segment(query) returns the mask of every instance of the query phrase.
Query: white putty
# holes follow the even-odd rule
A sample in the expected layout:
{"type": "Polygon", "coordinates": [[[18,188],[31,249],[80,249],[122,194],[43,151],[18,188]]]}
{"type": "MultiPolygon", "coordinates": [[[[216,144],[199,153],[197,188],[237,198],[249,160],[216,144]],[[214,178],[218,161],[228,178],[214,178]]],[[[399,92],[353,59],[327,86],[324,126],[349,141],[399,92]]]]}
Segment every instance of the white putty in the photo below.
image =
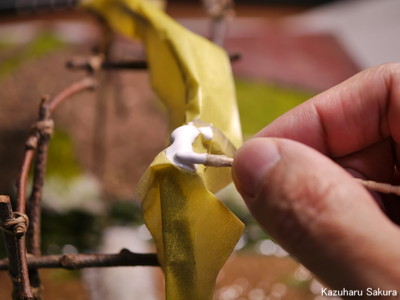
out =
{"type": "Polygon", "coordinates": [[[206,140],[212,140],[213,136],[213,132],[211,127],[209,126],[205,127],[201,127],[197,128],[206,140]]]}
{"type": "Polygon", "coordinates": [[[196,171],[196,164],[204,164],[207,157],[207,153],[198,153],[193,150],[193,143],[201,133],[206,140],[211,140],[213,136],[212,128],[209,126],[197,128],[192,122],[187,124],[179,127],[174,130],[171,134],[171,145],[165,150],[167,159],[177,166],[190,171],[196,171]]]}

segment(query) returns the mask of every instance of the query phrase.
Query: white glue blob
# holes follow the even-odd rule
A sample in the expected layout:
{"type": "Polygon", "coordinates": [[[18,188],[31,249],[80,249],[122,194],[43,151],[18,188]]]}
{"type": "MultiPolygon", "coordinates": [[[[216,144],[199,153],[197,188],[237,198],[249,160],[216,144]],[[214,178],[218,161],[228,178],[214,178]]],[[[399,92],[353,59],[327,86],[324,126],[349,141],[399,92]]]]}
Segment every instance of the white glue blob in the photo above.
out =
{"type": "Polygon", "coordinates": [[[212,128],[208,126],[198,128],[194,126],[192,122],[191,122],[186,125],[181,126],[175,129],[171,134],[171,145],[165,150],[167,159],[175,165],[181,168],[191,171],[196,171],[196,164],[204,164],[206,161],[207,153],[200,153],[194,152],[193,147],[193,143],[201,133],[206,140],[211,140],[213,136],[212,128]]]}

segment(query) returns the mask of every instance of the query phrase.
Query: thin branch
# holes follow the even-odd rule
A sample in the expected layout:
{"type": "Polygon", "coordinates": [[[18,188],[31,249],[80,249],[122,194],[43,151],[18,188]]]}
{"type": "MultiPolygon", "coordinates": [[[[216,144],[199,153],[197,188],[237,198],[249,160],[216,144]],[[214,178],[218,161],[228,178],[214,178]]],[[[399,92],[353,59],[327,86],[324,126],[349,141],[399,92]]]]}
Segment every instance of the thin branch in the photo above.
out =
{"type": "Polygon", "coordinates": [[[19,264],[20,278],[22,286],[22,299],[29,300],[34,299],[31,288],[28,268],[27,265],[27,259],[26,242],[25,235],[24,235],[17,237],[17,248],[19,260],[19,264]]]}
{"type": "Polygon", "coordinates": [[[142,60],[138,60],[136,61],[117,62],[105,61],[103,62],[102,67],[104,69],[117,69],[115,70],[122,69],[130,69],[143,70],[148,69],[148,65],[147,61],[142,60]]]}
{"type": "MultiPolygon", "coordinates": [[[[118,254],[75,254],[53,255],[37,257],[31,256],[28,257],[28,267],[37,269],[42,268],[63,268],[72,270],[93,267],[110,267],[133,266],[159,266],[159,263],[156,254],[144,254],[134,253],[126,249],[122,249],[118,254]]],[[[7,258],[0,261],[0,270],[7,270],[9,266],[7,258]]]]}
{"type": "Polygon", "coordinates": [[[96,86],[96,81],[94,78],[90,77],[86,77],[72,84],[63,90],[54,97],[50,103],[49,108],[49,112],[50,114],[54,112],[57,107],[64,101],[70,97],[82,91],[89,89],[94,89],[96,86]]]}
{"type": "Polygon", "coordinates": [[[28,252],[36,256],[41,255],[40,246],[40,237],[41,233],[40,229],[41,217],[41,205],[42,191],[44,183],[44,178],[47,160],[48,145],[53,129],[53,123],[50,117],[49,108],[48,110],[49,97],[44,97],[42,100],[39,111],[39,119],[35,127],[38,131],[39,137],[34,165],[33,180],[32,191],[28,203],[28,215],[30,222],[30,227],[27,233],[27,240],[28,252]],[[37,125],[42,123],[42,126],[37,125]]]}
{"type": "MultiPolygon", "coordinates": [[[[26,245],[25,233],[15,238],[15,243],[14,250],[18,258],[17,262],[18,266],[12,268],[19,271],[17,277],[13,273],[11,276],[14,282],[16,278],[20,281],[21,285],[17,284],[14,285],[13,298],[20,299],[18,295],[21,294],[22,299],[33,299],[28,271],[26,255],[27,252],[26,245]]],[[[28,175],[38,141],[38,135],[34,131],[29,137],[26,143],[23,161],[17,184],[18,189],[17,194],[17,212],[21,214],[25,214],[26,208],[26,188],[28,175]]],[[[15,260],[11,263],[14,264],[15,260]]]]}
{"type": "MultiPolygon", "coordinates": [[[[36,151],[37,151],[34,167],[34,171],[32,191],[28,203],[29,207],[28,211],[31,222],[31,227],[27,234],[28,252],[38,258],[41,254],[41,205],[45,174],[47,162],[48,150],[50,139],[53,132],[54,125],[51,116],[54,111],[63,101],[84,90],[94,88],[96,81],[91,77],[87,77],[77,82],[73,83],[60,92],[50,101],[50,97],[44,97],[40,105],[38,121],[34,127],[37,131],[39,138],[36,151]]],[[[32,288],[36,299],[41,299],[41,282],[38,269],[30,268],[29,273],[32,288]]]]}
{"type": "MultiPolygon", "coordinates": [[[[16,246],[16,240],[15,236],[12,232],[8,232],[3,230],[4,243],[8,257],[10,262],[9,271],[11,278],[17,279],[19,275],[18,260],[18,252],[16,246]]],[[[9,197],[1,195],[0,198],[0,220],[1,224],[3,224],[12,218],[12,211],[9,197]]],[[[14,287],[14,291],[18,291],[21,290],[20,281],[18,280],[12,280],[14,287]]]]}
{"type": "Polygon", "coordinates": [[[24,231],[27,228],[15,218],[11,206],[9,196],[0,196],[0,221],[3,231],[3,235],[9,262],[9,272],[14,286],[13,299],[33,299],[33,295],[30,286],[29,278],[28,274],[26,257],[24,231]]]}
{"type": "Polygon", "coordinates": [[[109,58],[110,51],[115,35],[113,31],[109,25],[106,19],[101,15],[93,10],[87,10],[87,13],[92,16],[100,27],[101,33],[101,38],[100,43],[96,48],[95,46],[94,52],[103,54],[105,58],[109,58]]]}
{"type": "Polygon", "coordinates": [[[203,4],[208,14],[211,18],[212,24],[211,22],[210,38],[216,45],[222,46],[226,35],[227,29],[227,20],[233,17],[234,13],[234,4],[233,0],[202,0],[203,4]]]}
{"type": "MultiPolygon", "coordinates": [[[[42,99],[39,110],[39,116],[34,128],[39,136],[39,140],[36,149],[36,155],[33,170],[33,182],[31,194],[29,198],[27,211],[30,222],[30,226],[27,235],[27,252],[35,256],[41,256],[41,203],[45,172],[47,162],[48,146],[53,130],[53,122],[50,117],[49,104],[50,97],[44,96],[42,99]]],[[[32,290],[36,299],[41,299],[41,282],[39,273],[37,269],[30,269],[29,274],[32,290]]]]}
{"type": "Polygon", "coordinates": [[[231,62],[235,62],[241,59],[241,54],[239,53],[229,53],[229,58],[231,62]]]}
{"type": "Polygon", "coordinates": [[[33,135],[28,138],[25,147],[25,151],[24,155],[21,169],[17,183],[17,189],[18,187],[17,196],[17,211],[21,213],[25,213],[26,207],[26,194],[27,180],[31,163],[32,163],[35,151],[38,141],[38,135],[33,135]]]}
{"type": "MultiPolygon", "coordinates": [[[[101,69],[106,70],[145,70],[149,68],[147,61],[143,60],[121,61],[102,61],[99,56],[92,56],[88,58],[78,57],[71,59],[67,62],[66,66],[72,70],[85,70],[89,72],[96,72],[101,69]]],[[[230,53],[229,57],[232,62],[236,61],[240,59],[240,54],[236,53],[230,53]]]]}
{"type": "Polygon", "coordinates": [[[93,72],[102,69],[107,69],[105,70],[114,69],[120,70],[125,69],[144,70],[148,68],[147,62],[143,60],[125,61],[116,62],[108,61],[104,61],[101,56],[92,56],[88,58],[80,57],[73,58],[68,61],[66,65],[69,68],[73,70],[85,70],[93,72]]]}
{"type": "MultiPolygon", "coordinates": [[[[36,255],[40,255],[40,219],[41,199],[47,155],[48,144],[53,128],[53,122],[50,118],[52,112],[64,101],[70,97],[81,91],[94,88],[95,84],[95,80],[89,76],[79,81],[70,85],[54,97],[50,103],[48,97],[43,98],[40,106],[39,119],[34,125],[28,138],[25,145],[25,151],[21,168],[17,184],[18,189],[17,194],[17,213],[21,214],[25,214],[26,210],[26,198],[27,180],[29,172],[35,154],[35,150],[39,148],[35,163],[35,169],[33,189],[30,199],[31,202],[29,207],[30,217],[33,221],[31,230],[29,230],[29,250],[36,255]]],[[[18,253],[18,267],[19,277],[23,286],[22,288],[23,292],[28,298],[32,296],[26,257],[27,249],[26,241],[25,234],[17,237],[15,245],[15,253],[18,253]]],[[[32,270],[30,275],[32,280],[34,290],[40,292],[40,281],[38,272],[32,270]]],[[[14,295],[19,291],[14,289],[14,295]]],[[[12,266],[14,261],[10,260],[12,266]]],[[[41,297],[36,295],[38,300],[41,297]]]]}
{"type": "Polygon", "coordinates": [[[212,21],[211,40],[216,44],[222,47],[225,39],[227,28],[226,20],[223,16],[219,18],[213,18],[212,21]]]}

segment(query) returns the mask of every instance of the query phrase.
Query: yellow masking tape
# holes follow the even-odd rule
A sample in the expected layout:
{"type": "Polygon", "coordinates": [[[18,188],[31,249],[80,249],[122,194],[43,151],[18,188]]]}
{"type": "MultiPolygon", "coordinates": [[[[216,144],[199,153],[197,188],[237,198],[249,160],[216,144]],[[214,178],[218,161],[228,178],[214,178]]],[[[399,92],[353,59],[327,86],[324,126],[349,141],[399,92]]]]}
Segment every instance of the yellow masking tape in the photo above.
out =
{"type": "MultiPolygon", "coordinates": [[[[142,0],[88,0],[82,5],[102,16],[115,31],[132,38],[139,38],[145,45],[152,86],[169,111],[172,129],[191,122],[197,127],[210,126],[213,130],[213,137],[211,141],[205,140],[200,134],[193,144],[194,151],[198,153],[224,154],[230,156],[241,143],[241,132],[234,87],[229,60],[224,50],[205,39],[185,29],[160,10],[142,0]]],[[[138,193],[142,201],[144,220],[155,241],[159,259],[166,277],[166,295],[168,300],[206,300],[212,298],[216,276],[234,248],[243,230],[243,223],[223,205],[213,194],[231,181],[229,168],[207,168],[200,165],[194,172],[177,166],[168,159],[164,150],[154,160],[139,183],[138,193]]]]}

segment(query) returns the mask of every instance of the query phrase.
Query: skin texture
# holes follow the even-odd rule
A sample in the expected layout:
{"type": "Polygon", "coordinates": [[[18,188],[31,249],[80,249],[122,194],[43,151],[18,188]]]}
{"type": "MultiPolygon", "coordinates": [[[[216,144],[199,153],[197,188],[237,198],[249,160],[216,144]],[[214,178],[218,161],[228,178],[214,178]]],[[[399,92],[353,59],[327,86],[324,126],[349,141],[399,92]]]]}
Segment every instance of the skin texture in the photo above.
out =
{"type": "Polygon", "coordinates": [[[278,118],[241,147],[236,154],[232,170],[235,183],[251,212],[265,230],[288,251],[331,288],[365,289],[369,287],[385,289],[398,289],[400,282],[400,230],[398,225],[400,218],[400,199],[392,195],[381,195],[377,193],[370,193],[355,180],[353,176],[399,185],[399,173],[396,165],[399,161],[400,125],[400,64],[387,64],[366,70],[309,100],[278,118]]]}

